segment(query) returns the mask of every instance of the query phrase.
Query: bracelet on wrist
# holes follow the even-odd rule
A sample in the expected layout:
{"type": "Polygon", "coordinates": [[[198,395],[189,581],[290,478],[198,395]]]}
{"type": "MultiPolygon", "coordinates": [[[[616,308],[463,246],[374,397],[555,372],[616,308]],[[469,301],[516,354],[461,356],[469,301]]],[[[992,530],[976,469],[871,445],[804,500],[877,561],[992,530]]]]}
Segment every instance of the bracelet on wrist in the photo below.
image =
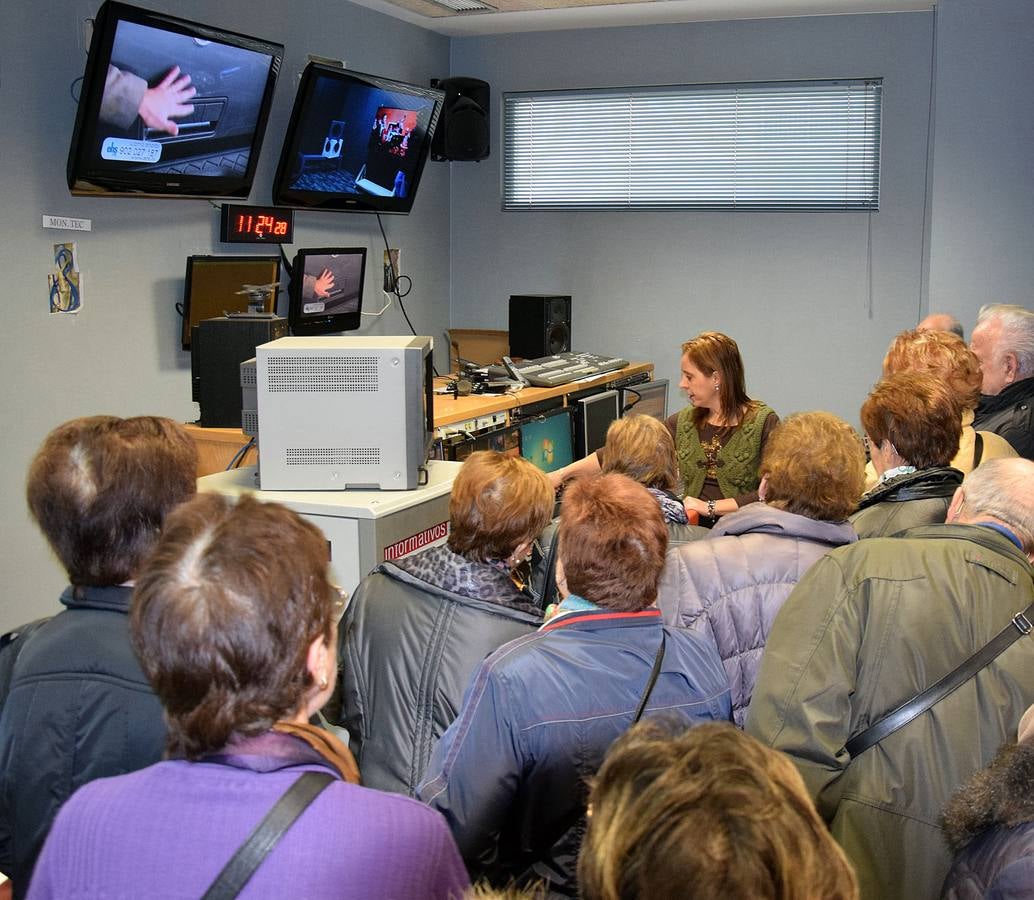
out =
{"type": "Polygon", "coordinates": [[[711,518],[716,518],[716,502],[713,498],[707,501],[707,516],[711,518]]]}

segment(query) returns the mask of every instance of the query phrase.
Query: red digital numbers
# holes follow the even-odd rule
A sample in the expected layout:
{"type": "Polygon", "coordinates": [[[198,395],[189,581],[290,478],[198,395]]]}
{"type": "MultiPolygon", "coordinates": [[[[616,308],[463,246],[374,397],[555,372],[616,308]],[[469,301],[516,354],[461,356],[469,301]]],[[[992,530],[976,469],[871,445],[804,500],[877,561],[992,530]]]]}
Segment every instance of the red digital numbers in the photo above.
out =
{"type": "Polygon", "coordinates": [[[223,211],[222,240],[230,242],[262,242],[269,241],[278,243],[291,242],[293,229],[293,216],[290,211],[283,212],[269,208],[255,207],[231,207],[224,204],[223,211]]]}

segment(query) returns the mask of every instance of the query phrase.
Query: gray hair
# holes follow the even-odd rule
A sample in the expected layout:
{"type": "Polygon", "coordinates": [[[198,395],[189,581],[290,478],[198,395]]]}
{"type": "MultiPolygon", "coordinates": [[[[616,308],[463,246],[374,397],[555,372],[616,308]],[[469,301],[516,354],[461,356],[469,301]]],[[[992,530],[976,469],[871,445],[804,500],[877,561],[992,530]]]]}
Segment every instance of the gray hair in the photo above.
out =
{"type": "Polygon", "coordinates": [[[985,461],[965,477],[962,487],[968,522],[979,520],[981,516],[990,516],[1007,525],[1021,541],[1025,554],[1034,553],[1034,462],[1021,458],[999,458],[985,461]]]}
{"type": "Polygon", "coordinates": [[[994,352],[997,359],[1003,353],[1014,353],[1018,360],[1018,379],[1034,376],[1034,313],[1022,306],[1013,304],[989,304],[981,307],[977,320],[977,326],[993,320],[1000,322],[1001,330],[994,352]]]}

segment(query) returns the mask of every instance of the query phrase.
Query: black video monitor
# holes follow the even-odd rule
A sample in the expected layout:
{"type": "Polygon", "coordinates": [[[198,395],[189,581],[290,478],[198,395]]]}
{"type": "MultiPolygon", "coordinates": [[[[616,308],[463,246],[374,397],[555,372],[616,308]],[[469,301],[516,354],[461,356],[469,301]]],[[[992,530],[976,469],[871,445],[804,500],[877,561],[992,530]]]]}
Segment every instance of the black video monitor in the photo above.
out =
{"type": "Polygon", "coordinates": [[[606,435],[611,423],[620,417],[619,395],[616,390],[609,390],[578,400],[578,408],[580,445],[577,449],[580,456],[585,456],[603,447],[606,441],[606,435]]]}
{"type": "Polygon", "coordinates": [[[292,271],[288,320],[293,335],[309,336],[333,334],[358,329],[360,325],[366,260],[366,248],[300,249],[295,258],[292,271]]]}
{"type": "Polygon", "coordinates": [[[218,317],[230,312],[243,312],[253,305],[255,296],[262,296],[262,312],[275,313],[280,275],[280,258],[276,256],[222,256],[194,255],[187,258],[182,312],[183,316],[181,342],[183,350],[190,350],[192,327],[203,320],[218,317]]]}
{"type": "Polygon", "coordinates": [[[311,62],[302,76],[273,185],[274,203],[288,206],[364,212],[406,213],[410,212],[431,145],[432,137],[445,95],[442,91],[311,62]]]}
{"type": "Polygon", "coordinates": [[[246,198],[250,192],[283,53],[282,45],[108,0],[97,14],[67,164],[68,185],[73,195],[119,194],[167,197],[246,198]]]}
{"type": "Polygon", "coordinates": [[[623,415],[628,416],[646,414],[658,419],[663,422],[667,419],[667,403],[669,379],[661,379],[654,381],[635,385],[622,389],[622,405],[623,415]]]}
{"type": "Polygon", "coordinates": [[[569,410],[561,409],[549,414],[524,421],[519,423],[521,455],[545,472],[550,472],[570,464],[573,460],[572,422],[569,410]]]}

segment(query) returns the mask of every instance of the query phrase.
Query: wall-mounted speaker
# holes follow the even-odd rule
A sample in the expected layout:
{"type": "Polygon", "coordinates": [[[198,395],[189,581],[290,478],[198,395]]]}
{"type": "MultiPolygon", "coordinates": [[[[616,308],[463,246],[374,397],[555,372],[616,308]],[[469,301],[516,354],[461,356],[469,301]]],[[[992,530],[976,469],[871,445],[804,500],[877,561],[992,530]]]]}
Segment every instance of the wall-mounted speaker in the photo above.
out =
{"type": "Polygon", "coordinates": [[[431,86],[445,91],[445,98],[432,141],[431,158],[438,161],[475,161],[487,158],[490,154],[490,86],[486,81],[468,77],[455,77],[444,79],[431,79],[431,86]]]}
{"type": "Polygon", "coordinates": [[[528,359],[532,359],[570,351],[572,347],[571,338],[571,297],[560,295],[512,295],[509,300],[509,338],[510,356],[528,359]]]}

